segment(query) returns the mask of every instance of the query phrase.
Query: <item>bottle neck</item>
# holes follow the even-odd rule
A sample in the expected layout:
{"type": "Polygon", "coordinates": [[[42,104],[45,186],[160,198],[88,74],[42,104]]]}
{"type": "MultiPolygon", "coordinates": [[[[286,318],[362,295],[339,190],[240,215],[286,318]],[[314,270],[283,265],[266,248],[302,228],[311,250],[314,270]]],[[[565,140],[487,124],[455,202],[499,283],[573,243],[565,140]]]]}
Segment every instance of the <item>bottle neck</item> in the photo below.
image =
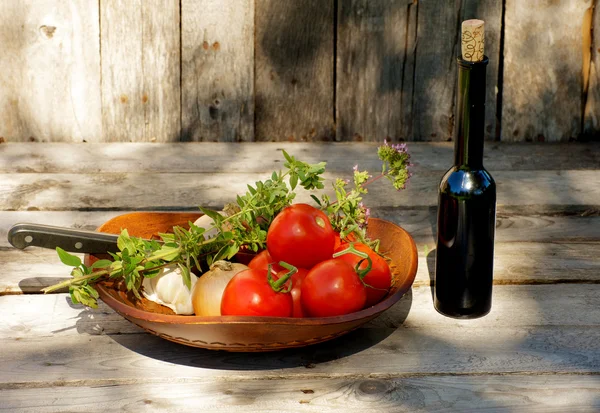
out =
{"type": "Polygon", "coordinates": [[[483,168],[484,127],[485,117],[486,73],[486,67],[488,63],[488,58],[484,56],[484,60],[477,62],[464,61],[461,57],[457,57],[458,69],[458,81],[455,132],[455,165],[478,169],[483,168]]]}

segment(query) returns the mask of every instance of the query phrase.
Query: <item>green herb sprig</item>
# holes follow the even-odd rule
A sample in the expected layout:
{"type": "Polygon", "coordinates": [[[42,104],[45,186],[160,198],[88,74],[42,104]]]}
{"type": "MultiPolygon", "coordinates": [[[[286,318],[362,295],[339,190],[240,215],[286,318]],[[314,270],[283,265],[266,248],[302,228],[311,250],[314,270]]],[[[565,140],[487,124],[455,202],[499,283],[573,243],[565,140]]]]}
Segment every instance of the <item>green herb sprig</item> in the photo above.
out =
{"type": "MultiPolygon", "coordinates": [[[[178,226],[173,227],[173,232],[160,234],[161,240],[145,240],[130,236],[125,228],[118,237],[119,252],[110,254],[114,260],[100,260],[87,267],[79,258],[57,247],[60,260],[66,265],[73,267],[70,279],[42,290],[47,293],[68,287],[72,302],[96,308],[99,294],[92,284],[105,279],[122,280],[127,288],[138,298],[143,279],[158,276],[162,268],[175,265],[180,268],[185,285],[190,289],[192,268],[201,269],[204,261],[209,265],[219,259],[230,259],[243,248],[255,252],[265,248],[268,227],[279,212],[292,203],[296,196],[295,190],[299,185],[306,190],[324,189],[325,162],[310,164],[298,160],[283,150],[285,172],[273,172],[270,178],[248,186],[248,191],[242,196],[237,196],[236,202],[225,206],[223,215],[217,211],[200,207],[201,211],[213,220],[213,226],[217,231],[214,237],[205,237],[207,230],[190,222],[189,229],[178,226]]],[[[411,175],[408,170],[410,157],[404,144],[392,145],[386,142],[378,148],[378,155],[382,163],[381,175],[373,177],[366,171],[361,171],[355,165],[351,189],[349,180],[336,179],[333,184],[335,200],[324,194],[320,199],[311,193],[311,196],[329,217],[333,227],[345,239],[353,233],[354,239],[369,244],[377,250],[379,240],[368,240],[365,229],[371,211],[362,204],[363,195],[368,193],[367,186],[383,177],[389,179],[397,190],[403,189],[411,175]]]]}
{"type": "Polygon", "coordinates": [[[379,240],[369,240],[366,235],[366,227],[371,211],[362,202],[363,198],[368,192],[367,186],[382,178],[387,178],[396,190],[403,190],[412,175],[408,168],[412,166],[406,144],[389,144],[385,140],[383,145],[378,147],[378,156],[382,163],[381,173],[373,178],[368,171],[360,171],[357,164],[353,169],[353,181],[336,179],[333,185],[335,193],[335,200],[324,194],[320,200],[313,196],[315,200],[328,215],[334,229],[339,232],[342,240],[354,239],[370,246],[378,252],[379,240]]]}
{"type": "Polygon", "coordinates": [[[200,208],[202,212],[210,217],[217,232],[216,236],[208,238],[204,236],[206,230],[189,222],[189,230],[179,226],[173,227],[173,233],[160,234],[161,242],[143,240],[129,235],[126,229],[122,230],[117,242],[120,252],[111,255],[114,261],[106,260],[98,261],[88,267],[77,257],[57,247],[58,256],[64,264],[74,267],[71,273],[72,278],[58,284],[47,287],[43,291],[47,293],[68,287],[73,303],[80,303],[93,308],[97,306],[98,292],[94,289],[93,284],[106,278],[123,280],[127,289],[139,298],[139,291],[144,278],[150,278],[159,274],[161,269],[167,266],[175,265],[180,268],[185,285],[191,289],[191,273],[194,266],[200,270],[203,259],[208,265],[220,259],[230,259],[243,247],[253,251],[257,251],[266,247],[266,236],[268,227],[273,219],[282,209],[291,204],[296,195],[294,191],[298,185],[307,190],[324,188],[322,175],[325,171],[325,162],[310,164],[300,161],[283,151],[286,171],[273,172],[270,179],[256,182],[254,186],[248,185],[248,191],[242,196],[238,196],[235,204],[225,205],[226,216],[206,208],[200,208]]]}

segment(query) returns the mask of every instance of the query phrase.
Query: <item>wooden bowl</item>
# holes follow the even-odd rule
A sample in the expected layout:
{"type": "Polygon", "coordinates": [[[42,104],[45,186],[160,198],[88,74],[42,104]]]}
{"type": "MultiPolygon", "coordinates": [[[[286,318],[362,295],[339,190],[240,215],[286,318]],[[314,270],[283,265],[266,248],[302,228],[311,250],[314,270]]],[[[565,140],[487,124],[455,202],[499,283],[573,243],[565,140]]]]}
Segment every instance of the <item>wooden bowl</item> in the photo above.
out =
{"type": "MultiPolygon", "coordinates": [[[[404,229],[390,222],[374,218],[370,218],[367,232],[371,237],[381,239],[380,250],[391,259],[393,285],[388,295],[379,303],[363,310],[342,316],[314,318],[291,318],[232,316],[209,317],[176,315],[169,309],[145,299],[137,300],[110,281],[99,283],[97,287],[101,299],[109,306],[128,320],[151,333],[168,340],[190,346],[219,350],[245,352],[270,351],[309,345],[329,340],[349,332],[374,318],[397,302],[412,286],[417,270],[417,250],[413,239],[404,229]]],[[[169,232],[174,225],[186,226],[202,214],[196,213],[168,213],[138,212],[118,216],[108,221],[97,229],[102,232],[119,233],[122,228],[127,228],[130,235],[146,238],[156,237],[158,232],[169,232]]],[[[86,256],[87,266],[98,257],[86,256]]]]}

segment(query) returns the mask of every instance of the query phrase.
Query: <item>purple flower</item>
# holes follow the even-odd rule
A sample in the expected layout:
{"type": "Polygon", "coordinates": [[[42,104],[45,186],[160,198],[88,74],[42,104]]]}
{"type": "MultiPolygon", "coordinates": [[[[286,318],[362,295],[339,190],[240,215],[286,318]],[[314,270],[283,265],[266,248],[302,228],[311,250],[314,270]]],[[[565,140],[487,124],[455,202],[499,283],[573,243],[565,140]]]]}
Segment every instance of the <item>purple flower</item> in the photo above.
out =
{"type": "Polygon", "coordinates": [[[353,171],[358,172],[358,165],[356,164],[355,166],[354,164],[353,171]]]}
{"type": "Polygon", "coordinates": [[[407,147],[406,143],[403,143],[399,144],[395,144],[391,146],[392,148],[393,149],[398,152],[405,152],[407,151],[407,147]]]}

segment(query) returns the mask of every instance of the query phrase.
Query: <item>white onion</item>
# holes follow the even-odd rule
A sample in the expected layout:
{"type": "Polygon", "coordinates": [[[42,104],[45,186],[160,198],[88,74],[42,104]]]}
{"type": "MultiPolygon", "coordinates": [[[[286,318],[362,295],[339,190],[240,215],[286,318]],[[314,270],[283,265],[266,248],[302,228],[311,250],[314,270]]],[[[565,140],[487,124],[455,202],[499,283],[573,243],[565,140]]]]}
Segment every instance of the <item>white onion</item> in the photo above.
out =
{"type": "Polygon", "coordinates": [[[234,275],[249,268],[246,265],[219,260],[212,264],[209,271],[203,274],[199,279],[193,291],[192,298],[192,304],[196,315],[201,316],[220,316],[221,299],[225,288],[234,275]]]}
{"type": "Polygon", "coordinates": [[[177,314],[189,315],[194,313],[191,296],[198,278],[194,273],[190,274],[191,282],[191,289],[188,289],[183,280],[181,270],[176,266],[170,266],[162,269],[160,274],[152,278],[144,278],[143,283],[143,293],[146,298],[152,301],[170,308],[177,314]]]}

